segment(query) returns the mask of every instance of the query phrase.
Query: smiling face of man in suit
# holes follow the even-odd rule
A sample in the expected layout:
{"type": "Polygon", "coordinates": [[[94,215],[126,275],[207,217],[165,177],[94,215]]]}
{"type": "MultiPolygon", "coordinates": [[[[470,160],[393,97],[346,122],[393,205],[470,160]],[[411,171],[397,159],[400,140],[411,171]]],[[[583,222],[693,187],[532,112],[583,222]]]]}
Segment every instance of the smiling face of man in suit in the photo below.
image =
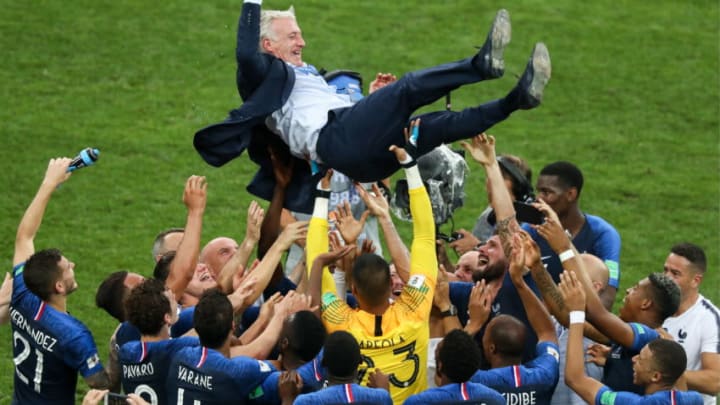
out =
{"type": "Polygon", "coordinates": [[[303,66],[302,55],[302,51],[305,46],[305,42],[302,36],[302,33],[295,19],[287,17],[285,18],[277,18],[272,21],[270,31],[268,36],[262,39],[262,46],[264,51],[295,66],[303,66]]]}

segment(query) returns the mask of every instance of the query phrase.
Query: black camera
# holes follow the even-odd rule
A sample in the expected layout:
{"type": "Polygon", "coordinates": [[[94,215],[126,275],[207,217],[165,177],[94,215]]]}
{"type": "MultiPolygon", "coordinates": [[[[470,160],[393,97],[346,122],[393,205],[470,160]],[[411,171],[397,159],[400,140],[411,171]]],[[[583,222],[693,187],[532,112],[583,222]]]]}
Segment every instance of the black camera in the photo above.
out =
{"type": "Polygon", "coordinates": [[[455,241],[463,238],[463,234],[462,234],[458,232],[453,232],[449,235],[441,233],[437,233],[437,239],[440,239],[446,241],[446,242],[451,243],[455,241]]]}

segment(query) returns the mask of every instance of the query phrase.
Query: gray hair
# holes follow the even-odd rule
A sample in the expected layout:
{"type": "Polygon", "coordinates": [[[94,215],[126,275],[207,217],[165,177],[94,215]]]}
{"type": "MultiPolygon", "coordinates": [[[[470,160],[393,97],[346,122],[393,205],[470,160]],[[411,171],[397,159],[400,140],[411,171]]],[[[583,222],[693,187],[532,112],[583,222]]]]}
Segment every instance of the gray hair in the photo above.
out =
{"type": "Polygon", "coordinates": [[[274,20],[284,18],[290,18],[294,20],[296,19],[295,15],[294,6],[290,6],[287,10],[262,10],[261,14],[260,29],[260,39],[259,48],[261,52],[264,52],[262,45],[263,39],[267,38],[272,40],[276,40],[276,33],[272,29],[272,24],[274,20]]]}
{"type": "Polygon", "coordinates": [[[169,228],[159,233],[155,238],[153,243],[152,252],[153,258],[155,259],[163,255],[169,251],[165,246],[165,238],[170,234],[175,233],[179,233],[184,232],[184,228],[169,228]]]}

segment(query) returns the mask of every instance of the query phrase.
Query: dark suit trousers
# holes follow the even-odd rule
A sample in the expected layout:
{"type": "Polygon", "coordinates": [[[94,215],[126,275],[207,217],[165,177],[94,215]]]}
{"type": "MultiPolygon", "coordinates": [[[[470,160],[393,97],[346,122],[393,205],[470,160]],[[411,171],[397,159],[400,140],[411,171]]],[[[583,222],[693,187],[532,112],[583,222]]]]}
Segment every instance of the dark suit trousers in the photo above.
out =
{"type": "MultiPolygon", "coordinates": [[[[463,60],[409,73],[397,81],[371,94],[352,106],[329,112],[329,121],[321,131],[317,145],[317,151],[324,165],[334,168],[356,180],[364,182],[376,181],[389,176],[400,168],[396,158],[388,149],[390,145],[404,145],[403,128],[407,126],[412,113],[419,108],[432,103],[462,85],[478,82],[484,79],[472,63],[473,57],[463,60]]],[[[473,137],[506,118],[516,108],[499,99],[478,106],[460,111],[440,111],[423,114],[412,118],[421,118],[420,134],[418,144],[419,153],[427,153],[441,144],[473,137]]]]}

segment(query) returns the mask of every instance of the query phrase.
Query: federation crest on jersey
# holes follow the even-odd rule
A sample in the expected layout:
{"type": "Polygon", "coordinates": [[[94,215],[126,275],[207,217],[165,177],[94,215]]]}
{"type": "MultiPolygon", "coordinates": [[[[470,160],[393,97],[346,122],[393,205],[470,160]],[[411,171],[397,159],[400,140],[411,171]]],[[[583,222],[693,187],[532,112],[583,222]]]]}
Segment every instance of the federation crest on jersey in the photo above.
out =
{"type": "Polygon", "coordinates": [[[560,358],[559,353],[554,347],[547,347],[546,351],[547,351],[548,355],[549,353],[558,363],[560,358]]]}
{"type": "Polygon", "coordinates": [[[99,365],[100,364],[100,360],[99,356],[96,352],[95,354],[88,358],[87,358],[86,362],[88,369],[92,369],[99,365]]]}
{"type": "Polygon", "coordinates": [[[260,369],[260,371],[265,372],[271,372],[272,370],[270,366],[266,363],[263,361],[258,361],[260,369]]]}
{"type": "Polygon", "coordinates": [[[416,289],[420,289],[423,285],[425,281],[425,276],[423,275],[416,275],[418,274],[411,276],[408,282],[408,286],[412,287],[416,289]]]}

